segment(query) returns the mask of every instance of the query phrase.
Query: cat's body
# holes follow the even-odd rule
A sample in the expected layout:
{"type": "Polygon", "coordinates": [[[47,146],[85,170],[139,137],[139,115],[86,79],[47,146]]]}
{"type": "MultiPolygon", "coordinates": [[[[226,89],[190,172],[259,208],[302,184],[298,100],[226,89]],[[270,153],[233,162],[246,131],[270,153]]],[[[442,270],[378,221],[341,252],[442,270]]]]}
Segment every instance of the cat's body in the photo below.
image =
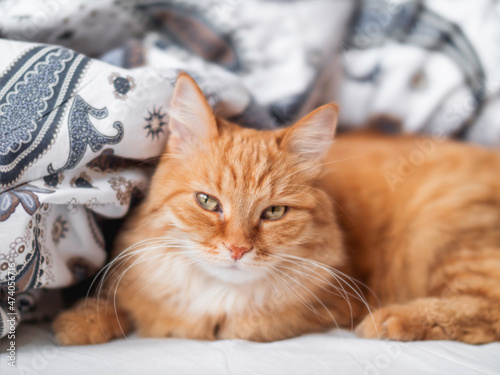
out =
{"type": "Polygon", "coordinates": [[[500,153],[438,139],[409,137],[386,137],[369,134],[340,135],[331,147],[337,109],[331,105],[319,109],[290,129],[257,132],[215,119],[194,83],[184,75],[174,94],[172,108],[181,107],[181,115],[171,121],[169,146],[155,174],[147,199],[130,217],[117,240],[114,265],[106,276],[106,292],[61,315],[54,324],[58,339],[65,344],[98,343],[119,336],[133,325],[143,336],[205,339],[230,338],[269,341],[332,328],[357,326],[359,336],[405,340],[448,339],[477,343],[500,340],[500,175],[500,153]],[[188,109],[191,102],[196,110],[188,109]]]}

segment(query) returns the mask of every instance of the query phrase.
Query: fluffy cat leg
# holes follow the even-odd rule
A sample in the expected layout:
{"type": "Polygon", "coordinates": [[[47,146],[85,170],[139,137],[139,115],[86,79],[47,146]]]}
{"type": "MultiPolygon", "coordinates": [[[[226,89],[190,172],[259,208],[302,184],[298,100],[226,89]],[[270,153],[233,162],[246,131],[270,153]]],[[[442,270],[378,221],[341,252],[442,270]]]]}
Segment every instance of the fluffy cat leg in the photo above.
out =
{"type": "Polygon", "coordinates": [[[63,345],[84,345],[105,343],[115,338],[122,337],[130,330],[131,326],[125,314],[121,311],[115,308],[112,300],[108,301],[105,299],[89,298],[80,300],[74,307],[61,313],[53,323],[53,328],[57,341],[63,345]]]}
{"type": "Polygon", "coordinates": [[[492,342],[500,339],[500,301],[491,300],[487,298],[468,295],[461,295],[451,298],[443,298],[431,297],[418,299],[405,304],[395,304],[376,310],[373,314],[373,319],[369,314],[356,329],[357,335],[367,338],[378,338],[404,341],[425,340],[455,340],[473,344],[492,342]]]}
{"type": "Polygon", "coordinates": [[[481,249],[471,247],[464,250],[451,253],[446,257],[442,257],[437,267],[432,268],[427,277],[427,297],[418,298],[405,303],[394,303],[376,310],[373,314],[373,319],[369,314],[355,330],[359,336],[369,338],[381,338],[405,341],[422,340],[454,340],[474,344],[486,343],[500,340],[500,268],[500,253],[496,248],[488,247],[481,249]]]}

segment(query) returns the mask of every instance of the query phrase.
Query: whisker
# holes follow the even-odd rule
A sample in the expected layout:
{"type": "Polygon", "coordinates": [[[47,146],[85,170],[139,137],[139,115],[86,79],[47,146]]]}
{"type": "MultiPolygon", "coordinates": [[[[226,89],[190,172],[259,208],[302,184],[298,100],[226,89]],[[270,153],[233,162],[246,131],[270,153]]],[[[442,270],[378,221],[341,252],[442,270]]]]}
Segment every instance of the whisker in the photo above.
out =
{"type": "MultiPolygon", "coordinates": [[[[191,258],[188,258],[184,259],[177,259],[183,261],[182,263],[184,266],[188,266],[194,264],[200,263],[202,261],[199,259],[191,258]]],[[[160,275],[156,275],[150,279],[148,283],[144,285],[141,289],[137,291],[137,294],[141,292],[149,286],[152,282],[156,280],[156,278],[160,275]]],[[[157,265],[158,264],[153,264],[147,268],[138,278],[139,279],[147,272],[157,265]]],[[[176,254],[178,255],[182,255],[190,253],[192,252],[180,252],[182,253],[176,254]]],[[[194,251],[191,253],[196,253],[198,252],[194,251]]]]}
{"type": "MultiPolygon", "coordinates": [[[[122,279],[125,275],[127,271],[131,269],[134,266],[140,263],[160,257],[164,257],[166,255],[177,255],[179,254],[172,253],[169,253],[165,254],[159,254],[153,255],[148,258],[144,259],[138,259],[123,272],[117,282],[116,281],[116,286],[113,295],[113,304],[115,315],[116,318],[120,329],[123,335],[126,337],[126,336],[123,330],[120,322],[118,316],[116,302],[116,296],[119,285],[122,279]]],[[[156,264],[151,265],[155,267],[156,264]]],[[[145,270],[141,276],[146,272],[145,270]]]]}
{"type": "MultiPolygon", "coordinates": [[[[316,271],[312,270],[311,268],[307,267],[302,264],[295,263],[296,261],[297,260],[292,260],[282,257],[274,255],[271,255],[283,261],[289,262],[293,264],[297,264],[299,266],[307,269],[319,275],[320,274],[316,271]]],[[[348,299],[348,296],[355,297],[357,296],[347,292],[344,287],[340,282],[339,284],[340,288],[342,288],[342,292],[344,293],[344,298],[348,299]]],[[[328,280],[321,275],[320,275],[326,282],[330,282],[328,280]]],[[[330,275],[334,277],[337,282],[338,282],[334,275],[330,275]]],[[[340,290],[336,287],[336,288],[339,292],[340,294],[340,290]]]]}
{"type": "MultiPolygon", "coordinates": [[[[160,243],[160,245],[153,248],[151,247],[146,247],[142,248],[132,251],[133,247],[127,249],[127,253],[123,252],[120,255],[104,268],[106,269],[101,280],[100,281],[96,295],[98,296],[101,294],[104,284],[108,276],[108,273],[111,274],[111,272],[118,272],[122,268],[126,261],[134,255],[144,252],[150,251],[159,248],[166,248],[171,246],[167,245],[164,241],[149,241],[156,244],[160,243]],[[122,262],[121,267],[118,263],[122,262]]],[[[176,244],[171,247],[184,247],[176,244]]],[[[87,293],[87,299],[89,293],[91,288],[90,287],[87,293]]]]}
{"type": "Polygon", "coordinates": [[[314,313],[319,317],[319,315],[316,309],[314,309],[314,308],[310,302],[304,300],[304,298],[294,290],[288,282],[273,270],[276,270],[274,266],[272,266],[272,269],[268,269],[270,272],[282,282],[283,286],[285,282],[286,286],[288,286],[288,290],[294,294],[310,311],[314,313]]]}
{"type": "MultiPolygon", "coordinates": [[[[278,290],[280,289],[276,287],[274,283],[273,285],[272,279],[269,276],[268,272],[269,272],[272,270],[264,268],[264,270],[267,280],[269,280],[270,283],[273,289],[278,290]]],[[[280,296],[283,296],[283,298],[286,304],[292,309],[300,315],[301,315],[299,311],[297,311],[297,309],[291,305],[290,304],[286,298],[286,295],[284,295],[281,293],[280,292],[280,296]]],[[[273,275],[272,272],[271,273],[271,275],[273,275]]],[[[283,285],[282,283],[281,285],[283,285]]]]}
{"type": "MultiPolygon", "coordinates": [[[[349,307],[351,318],[351,328],[353,328],[353,309],[349,299],[348,295],[343,295],[338,287],[334,285],[327,279],[321,275],[317,272],[308,268],[312,272],[313,272],[321,277],[327,284],[335,289],[338,292],[336,293],[326,288],[322,285],[316,282],[312,281],[315,285],[319,287],[323,290],[329,293],[342,298],[346,301],[349,307]]],[[[278,267],[282,267],[288,270],[293,272],[297,272],[303,275],[311,277],[317,280],[322,281],[317,277],[308,273],[303,272],[299,270],[284,266],[285,265],[278,265],[278,267]]],[[[292,264],[296,264],[293,261],[292,264]]]]}
{"type": "Polygon", "coordinates": [[[359,287],[356,283],[364,284],[358,281],[338,270],[332,267],[313,260],[291,255],[287,254],[279,254],[282,256],[287,257],[316,266],[324,270],[330,274],[336,279],[338,278],[346,284],[357,296],[359,300],[367,309],[371,317],[373,322],[375,322],[373,315],[372,310],[368,303],[364,297],[359,287]],[[354,287],[348,282],[339,275],[335,273],[338,272],[349,279],[354,285],[354,287]]]}
{"type": "MultiPolygon", "coordinates": [[[[335,319],[331,313],[330,311],[318,297],[308,288],[301,283],[299,282],[290,275],[276,268],[275,268],[277,271],[293,280],[294,281],[300,286],[312,295],[321,305],[328,314],[333,321],[337,327],[339,330],[340,328],[335,319]]],[[[323,314],[321,316],[324,318],[323,314]]]]}
{"type": "MultiPolygon", "coordinates": [[[[126,270],[122,272],[119,278],[114,283],[111,288],[116,285],[114,289],[113,296],[113,304],[115,316],[117,320],[120,329],[123,335],[126,336],[122,328],[119,320],[117,311],[116,298],[118,287],[126,273],[132,268],[138,264],[149,260],[154,259],[161,257],[163,258],[169,256],[177,255],[187,253],[186,251],[175,252],[163,253],[150,256],[144,259],[142,259],[147,253],[143,254],[130,265],[126,270]]],[[[106,310],[109,304],[106,302],[106,310]]],[[[108,294],[107,301],[108,301],[110,296],[108,294]]],[[[150,268],[154,266],[158,264],[153,264],[150,268]]],[[[145,270],[141,276],[146,272],[145,270]]]]}
{"type": "Polygon", "coordinates": [[[132,249],[145,243],[159,242],[164,243],[168,239],[161,237],[153,238],[140,241],[132,245],[128,248],[124,250],[116,257],[110,262],[100,270],[94,278],[91,284],[87,293],[86,298],[88,298],[90,292],[95,282],[101,273],[104,271],[103,279],[105,279],[107,273],[113,265],[115,263],[121,260],[125,256],[127,256],[132,249]]]}
{"type": "MultiPolygon", "coordinates": [[[[178,239],[174,240],[162,237],[157,238],[152,238],[137,242],[122,252],[99,272],[93,280],[91,285],[87,293],[86,298],[85,308],[87,312],[87,300],[91,289],[99,275],[104,271],[103,277],[100,281],[96,295],[97,303],[97,311],[96,311],[101,331],[103,331],[102,325],[100,320],[99,309],[100,306],[99,301],[101,298],[102,288],[107,277],[112,274],[109,272],[117,273],[125,264],[128,259],[139,254],[144,253],[138,258],[140,259],[149,252],[161,248],[192,248],[192,246],[187,246],[179,243],[189,244],[189,241],[178,239]],[[152,245],[152,243],[159,246],[148,246],[136,249],[134,249],[142,245],[152,245]]],[[[127,337],[122,328],[118,317],[116,305],[116,290],[115,288],[114,305],[115,315],[121,331],[125,338],[127,337]]],[[[158,254],[158,256],[165,256],[174,252],[170,252],[166,253],[158,254]]],[[[123,273],[120,277],[116,289],[118,285],[125,273],[123,273]]],[[[109,304],[106,301],[106,310],[109,304]]],[[[109,300],[109,292],[106,299],[109,300]]],[[[111,285],[111,291],[114,285],[111,285]]]]}

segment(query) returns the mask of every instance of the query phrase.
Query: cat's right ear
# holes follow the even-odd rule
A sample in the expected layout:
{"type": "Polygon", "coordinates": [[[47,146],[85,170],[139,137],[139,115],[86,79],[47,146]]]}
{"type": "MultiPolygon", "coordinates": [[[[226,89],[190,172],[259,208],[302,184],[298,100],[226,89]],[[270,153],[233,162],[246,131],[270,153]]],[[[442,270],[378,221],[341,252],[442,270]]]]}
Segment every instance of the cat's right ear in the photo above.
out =
{"type": "Polygon", "coordinates": [[[218,136],[216,120],[210,106],[204,96],[201,90],[193,79],[185,73],[181,73],[177,80],[173,94],[169,111],[169,137],[167,147],[167,152],[174,154],[181,154],[200,147],[205,142],[209,139],[218,136]]]}
{"type": "Polygon", "coordinates": [[[329,103],[315,110],[306,116],[286,131],[286,134],[283,140],[283,145],[290,151],[298,155],[305,161],[320,162],[327,153],[333,142],[338,120],[338,113],[339,109],[337,105],[333,103],[329,103]]]}

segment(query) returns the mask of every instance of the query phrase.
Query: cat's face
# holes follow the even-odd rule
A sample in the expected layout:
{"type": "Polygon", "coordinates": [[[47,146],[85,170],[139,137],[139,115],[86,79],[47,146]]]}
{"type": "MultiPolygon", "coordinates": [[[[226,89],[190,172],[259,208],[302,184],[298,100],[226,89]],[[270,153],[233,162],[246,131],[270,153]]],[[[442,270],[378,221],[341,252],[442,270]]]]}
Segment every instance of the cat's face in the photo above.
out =
{"type": "Polygon", "coordinates": [[[337,111],[334,106],[325,107],[313,113],[292,128],[273,131],[259,131],[241,128],[230,123],[215,120],[201,92],[188,76],[180,76],[172,103],[169,140],[167,151],[155,175],[150,194],[168,234],[184,244],[187,256],[205,272],[221,280],[233,283],[251,282],[279,272],[274,266],[279,263],[286,267],[285,255],[307,257],[315,250],[327,229],[335,225],[329,198],[314,186],[320,170],[321,160],[332,141],[337,111]]]}

